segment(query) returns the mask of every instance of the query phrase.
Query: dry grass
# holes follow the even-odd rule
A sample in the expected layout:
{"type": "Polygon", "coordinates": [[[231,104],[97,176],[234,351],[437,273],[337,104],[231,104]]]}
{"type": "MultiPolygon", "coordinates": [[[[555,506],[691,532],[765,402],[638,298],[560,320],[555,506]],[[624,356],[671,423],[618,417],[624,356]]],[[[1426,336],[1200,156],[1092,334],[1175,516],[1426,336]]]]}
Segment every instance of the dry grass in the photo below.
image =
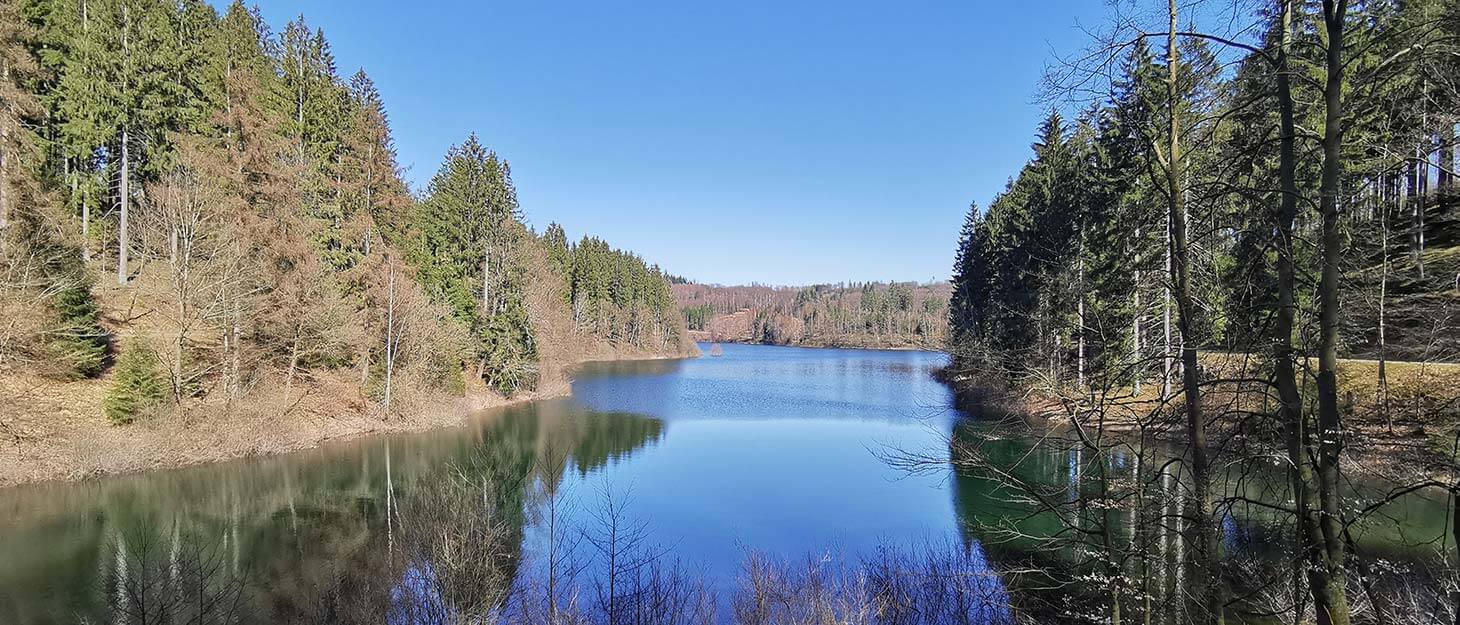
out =
{"type": "MultiPolygon", "coordinates": [[[[1460,429],[1460,363],[1386,362],[1387,393],[1380,392],[1377,360],[1340,359],[1338,371],[1341,408],[1347,433],[1345,459],[1363,473],[1388,473],[1408,466],[1408,471],[1439,471],[1453,451],[1460,429]]],[[[1179,376],[1172,381],[1170,398],[1163,402],[1159,381],[1146,381],[1137,394],[1130,385],[1116,384],[1094,390],[1092,395],[1068,385],[1040,379],[1028,382],[1018,390],[989,393],[975,378],[953,376],[948,380],[960,393],[960,399],[973,399],[974,409],[1006,414],[1032,435],[1061,432],[1071,427],[1071,415],[1079,415],[1084,428],[1093,428],[1098,417],[1104,430],[1118,434],[1144,430],[1145,435],[1178,440],[1181,432],[1180,413],[1182,406],[1179,376]]],[[[1250,431],[1254,427],[1276,426],[1262,417],[1276,411],[1276,394],[1264,381],[1270,375],[1261,356],[1247,353],[1202,352],[1203,407],[1217,430],[1250,431]]],[[[1312,409],[1317,360],[1311,358],[1300,372],[1304,396],[1312,409]]]]}

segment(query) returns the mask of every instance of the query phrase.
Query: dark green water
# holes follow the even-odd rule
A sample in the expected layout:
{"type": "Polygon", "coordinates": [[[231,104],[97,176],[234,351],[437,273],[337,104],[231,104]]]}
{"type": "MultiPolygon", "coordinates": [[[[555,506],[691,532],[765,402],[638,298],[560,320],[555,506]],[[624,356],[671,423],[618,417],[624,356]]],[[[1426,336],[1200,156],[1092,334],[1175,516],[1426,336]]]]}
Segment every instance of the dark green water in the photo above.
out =
{"type": "MultiPolygon", "coordinates": [[[[727,345],[721,358],[604,364],[587,367],[574,383],[573,396],[482,414],[463,428],[369,439],[278,457],[68,484],[43,485],[0,491],[0,624],[67,623],[102,619],[123,536],[155,535],[161,544],[180,533],[208,537],[220,563],[260,581],[247,599],[249,611],[283,621],[302,618],[343,572],[374,571],[398,530],[392,507],[455,470],[493,484],[494,503],[515,519],[513,558],[519,571],[541,567],[545,540],[543,507],[549,491],[562,502],[564,526],[587,527],[606,492],[614,494],[651,543],[692,565],[726,594],[733,589],[748,549],[790,557],[816,552],[858,558],[887,543],[957,543],[987,572],[994,593],[1003,592],[997,559],[1015,548],[979,530],[1025,513],[994,483],[941,468],[914,474],[891,467],[883,458],[889,448],[948,455],[948,440],[962,422],[948,391],[929,374],[947,359],[940,353],[809,349],[727,345]]],[[[1396,509],[1395,521],[1366,531],[1437,537],[1444,529],[1443,502],[1417,498],[1396,509]]],[[[1029,443],[1010,439],[996,452],[1042,480],[1057,484],[1078,470],[1079,459],[1054,456],[1027,457],[1029,443]]],[[[1261,539],[1232,517],[1230,549],[1260,548],[1261,539]]],[[[1057,531],[1047,518],[1020,521],[1031,534],[1057,531]]]]}

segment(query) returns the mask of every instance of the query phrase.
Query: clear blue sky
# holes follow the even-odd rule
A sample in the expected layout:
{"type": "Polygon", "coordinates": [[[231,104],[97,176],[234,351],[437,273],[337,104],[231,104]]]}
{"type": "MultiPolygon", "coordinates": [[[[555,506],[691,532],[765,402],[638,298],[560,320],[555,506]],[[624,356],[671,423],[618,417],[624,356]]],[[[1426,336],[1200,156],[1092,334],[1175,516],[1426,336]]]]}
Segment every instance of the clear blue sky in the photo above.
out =
{"type": "Polygon", "coordinates": [[[362,66],[378,85],[388,107],[401,162],[414,189],[424,188],[447,148],[472,132],[511,162],[523,209],[534,228],[560,221],[573,239],[590,232],[691,279],[729,284],[947,279],[959,227],[971,199],[984,206],[1025,159],[1044,106],[1032,102],[1050,50],[1067,51],[1085,44],[1077,24],[1096,24],[1105,8],[1103,2],[976,2],[800,2],[757,0],[710,3],[666,0],[610,2],[495,2],[261,1],[261,9],[276,31],[300,13],[327,33],[343,76],[362,66]]]}

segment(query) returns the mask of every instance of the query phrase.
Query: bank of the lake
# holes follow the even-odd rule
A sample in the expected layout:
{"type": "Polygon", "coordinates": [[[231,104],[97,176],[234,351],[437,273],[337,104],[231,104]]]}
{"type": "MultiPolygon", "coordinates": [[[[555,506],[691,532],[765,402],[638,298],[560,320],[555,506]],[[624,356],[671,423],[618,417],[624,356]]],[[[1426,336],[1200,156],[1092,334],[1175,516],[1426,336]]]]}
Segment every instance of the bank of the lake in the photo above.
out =
{"type": "Polygon", "coordinates": [[[0,489],[36,482],[71,481],[295,452],[359,437],[461,426],[481,411],[569,395],[573,371],[588,363],[625,360],[654,360],[696,357],[699,353],[692,343],[678,351],[653,351],[613,345],[584,336],[574,346],[550,352],[552,359],[540,364],[545,373],[536,389],[505,397],[477,383],[458,396],[435,393],[397,399],[397,409],[384,415],[377,401],[364,396],[350,376],[322,375],[290,385],[274,379],[236,402],[192,401],[126,425],[113,424],[103,415],[102,404],[111,377],[63,382],[36,376],[0,375],[0,397],[11,397],[4,407],[3,434],[9,444],[0,447],[0,489]]]}
{"type": "MultiPolygon", "coordinates": [[[[1423,475],[1447,483],[1455,435],[1455,411],[1460,408],[1460,363],[1387,361],[1387,385],[1380,391],[1377,360],[1341,357],[1337,370],[1345,415],[1345,473],[1359,479],[1389,480],[1423,475]]],[[[1037,438],[1069,434],[1076,422],[1090,431],[1098,425],[1104,433],[1176,443],[1185,439],[1179,425],[1161,422],[1181,415],[1180,384],[1173,383],[1174,398],[1162,399],[1160,383],[1152,379],[1141,385],[1094,383],[1089,391],[1081,391],[1070,381],[1059,387],[1033,375],[1037,383],[1011,384],[1005,375],[951,365],[933,374],[951,390],[960,409],[996,420],[1017,435],[1037,438]]],[[[1209,409],[1222,411],[1210,417],[1209,426],[1223,431],[1241,427],[1246,416],[1265,412],[1264,357],[1244,352],[1203,352],[1199,354],[1209,409]]]]}

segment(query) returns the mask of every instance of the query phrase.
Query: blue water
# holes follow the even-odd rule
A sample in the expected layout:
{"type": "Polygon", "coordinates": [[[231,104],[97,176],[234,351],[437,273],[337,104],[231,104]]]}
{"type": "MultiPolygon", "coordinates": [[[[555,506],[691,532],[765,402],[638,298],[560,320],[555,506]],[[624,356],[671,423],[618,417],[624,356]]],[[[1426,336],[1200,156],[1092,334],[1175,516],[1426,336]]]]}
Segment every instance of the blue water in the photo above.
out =
{"type": "Polygon", "coordinates": [[[555,492],[563,526],[576,533],[592,532],[606,495],[622,503],[625,516],[644,532],[645,543],[701,572],[719,589],[733,588],[748,550],[791,559],[819,553],[854,561],[879,545],[958,540],[960,523],[980,491],[942,469],[914,475],[891,467],[881,456],[894,449],[945,455],[956,414],[948,390],[929,375],[947,356],[934,352],[846,350],[726,345],[722,356],[687,360],[598,363],[578,371],[571,396],[484,413],[461,428],[371,438],[282,456],[69,484],[50,484],[0,491],[0,623],[20,625],[98,619],[105,614],[106,579],[117,569],[119,540],[140,532],[165,538],[185,532],[208,538],[231,569],[247,572],[268,588],[257,604],[280,620],[299,618],[346,572],[369,570],[397,539],[400,504],[448,475],[465,473],[510,484],[493,489],[505,508],[520,508],[518,561],[526,572],[541,568],[547,536],[542,512],[547,492],[555,492]]]}
{"type": "Polygon", "coordinates": [[[953,413],[949,391],[930,376],[931,369],[946,364],[946,355],[932,352],[816,349],[767,346],[725,345],[723,357],[708,357],[656,367],[613,363],[585,368],[574,382],[572,404],[591,411],[635,413],[663,420],[661,437],[617,461],[567,482],[563,488],[576,500],[590,504],[606,489],[625,494],[630,515],[647,521],[657,541],[704,564],[714,576],[734,578],[747,549],[793,556],[817,549],[855,557],[881,544],[951,538],[958,524],[945,473],[910,474],[883,461],[888,452],[944,449],[953,413]]]}

